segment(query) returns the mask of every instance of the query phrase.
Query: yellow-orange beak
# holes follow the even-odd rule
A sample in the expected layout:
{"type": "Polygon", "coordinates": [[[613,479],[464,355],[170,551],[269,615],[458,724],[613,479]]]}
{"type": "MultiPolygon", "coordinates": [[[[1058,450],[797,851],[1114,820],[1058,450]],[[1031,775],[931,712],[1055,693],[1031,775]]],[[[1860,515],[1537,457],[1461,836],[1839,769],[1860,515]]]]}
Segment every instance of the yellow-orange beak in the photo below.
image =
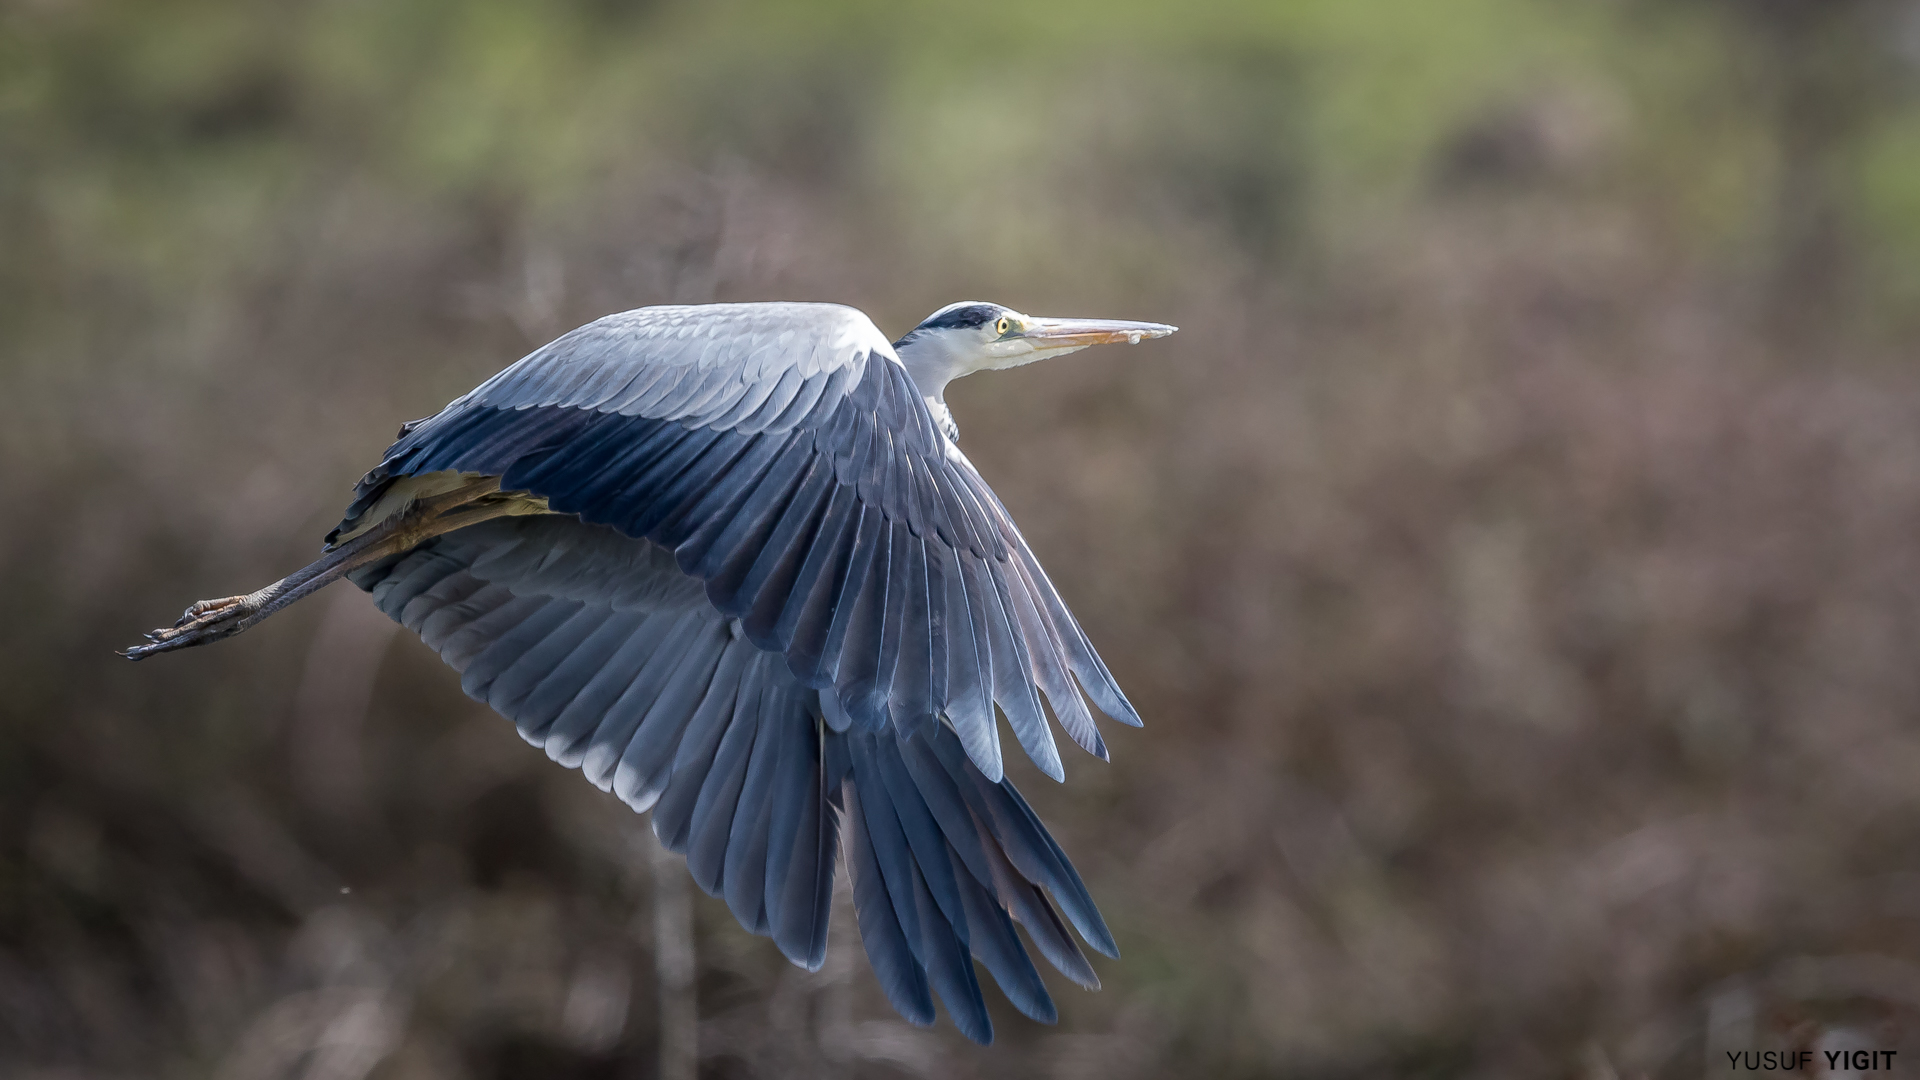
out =
{"type": "Polygon", "coordinates": [[[1037,318],[1029,318],[1015,336],[1032,343],[1036,350],[1084,347],[1103,344],[1136,343],[1146,339],[1165,337],[1175,332],[1178,328],[1167,324],[1114,320],[1037,318]]]}

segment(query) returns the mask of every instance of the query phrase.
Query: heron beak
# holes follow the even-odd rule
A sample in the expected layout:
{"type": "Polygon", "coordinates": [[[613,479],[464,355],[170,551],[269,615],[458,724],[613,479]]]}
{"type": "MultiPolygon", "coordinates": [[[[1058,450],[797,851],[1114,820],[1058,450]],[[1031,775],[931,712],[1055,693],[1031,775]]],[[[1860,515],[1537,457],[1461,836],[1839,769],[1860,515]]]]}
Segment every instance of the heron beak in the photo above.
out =
{"type": "Polygon", "coordinates": [[[1031,318],[1023,326],[1018,337],[1031,343],[1036,350],[1077,349],[1095,345],[1125,343],[1134,344],[1146,339],[1165,337],[1175,332],[1179,328],[1165,324],[1116,320],[1031,318]]]}

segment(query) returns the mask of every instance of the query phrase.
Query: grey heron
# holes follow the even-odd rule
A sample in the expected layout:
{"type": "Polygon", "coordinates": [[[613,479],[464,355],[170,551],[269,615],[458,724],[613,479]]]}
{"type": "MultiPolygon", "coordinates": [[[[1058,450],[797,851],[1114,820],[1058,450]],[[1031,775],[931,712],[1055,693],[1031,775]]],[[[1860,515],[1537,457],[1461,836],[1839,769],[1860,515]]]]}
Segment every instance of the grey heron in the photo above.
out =
{"type": "Polygon", "coordinates": [[[1094,756],[1108,756],[1087,701],[1113,720],[1138,727],[1139,718],[999,502],[962,451],[943,393],[950,380],[1101,345],[1167,336],[1176,328],[1156,323],[1031,317],[997,304],[965,302],[944,307],[892,344],[862,312],[834,304],[769,303],[650,307],[604,317],[541,347],[425,420],[411,422],[362,481],[319,561],[255,593],[202,602],[125,654],[134,659],[232,636],[343,575],[462,674],[462,690],[514,721],[522,737],[642,812],[707,893],[723,897],[738,921],[810,971],[822,965],[843,820],[856,917],[865,949],[891,1003],[911,1022],[932,1024],[936,993],[961,1031],[983,1044],[993,1035],[972,959],[980,962],[1024,1015],[1052,1023],[1057,1011],[1013,924],[1061,974],[1090,989],[1099,981],[1067,926],[1100,954],[1118,956],[1114,941],[1073,866],[1004,773],[996,706],[1023,750],[1052,779],[1065,776],[1041,699],[1070,739],[1094,756]]]}

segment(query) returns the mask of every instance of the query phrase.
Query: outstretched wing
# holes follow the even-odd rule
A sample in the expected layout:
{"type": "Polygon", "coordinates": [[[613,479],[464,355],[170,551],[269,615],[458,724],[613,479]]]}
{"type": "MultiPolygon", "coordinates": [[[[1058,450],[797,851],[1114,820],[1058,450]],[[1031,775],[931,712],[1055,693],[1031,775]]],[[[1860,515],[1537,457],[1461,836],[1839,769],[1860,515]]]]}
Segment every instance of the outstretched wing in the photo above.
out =
{"type": "Polygon", "coordinates": [[[1098,983],[1046,890],[1093,948],[1114,956],[1114,943],[1077,874],[1009,781],[992,782],[962,753],[951,729],[935,724],[909,735],[851,730],[830,718],[824,692],[802,685],[779,657],[743,637],[740,620],[720,614],[662,546],[563,515],[493,520],[442,536],[352,575],[383,611],[417,633],[461,674],[464,691],[512,719],[525,739],[639,810],[653,810],[653,830],[669,848],[684,853],[697,883],[726,902],[745,928],[772,937],[792,962],[817,970],[824,956],[841,817],[846,813],[856,908],[866,950],[892,1003],[912,1021],[931,1024],[936,992],[963,1032],[984,1043],[993,1033],[970,958],[977,958],[1026,1016],[1051,1022],[1055,1007],[1012,925],[1018,920],[1050,963],[1083,986],[1098,983]]]}
{"type": "Polygon", "coordinates": [[[343,529],[367,511],[395,478],[447,471],[502,476],[502,487],[544,497],[550,509],[661,544],[756,647],[780,655],[801,686],[827,690],[827,709],[865,733],[891,728],[902,738],[946,721],[989,781],[1003,775],[993,706],[1004,711],[1018,740],[1041,769],[1058,780],[1064,773],[1035,688],[1074,742],[1104,759],[1105,747],[1076,683],[1106,715],[1137,727],[1139,719],[996,498],[958,448],[942,435],[893,348],[862,313],[832,304],[745,304],[641,309],[604,318],[556,339],[405,433],[362,483],[343,529]]]}

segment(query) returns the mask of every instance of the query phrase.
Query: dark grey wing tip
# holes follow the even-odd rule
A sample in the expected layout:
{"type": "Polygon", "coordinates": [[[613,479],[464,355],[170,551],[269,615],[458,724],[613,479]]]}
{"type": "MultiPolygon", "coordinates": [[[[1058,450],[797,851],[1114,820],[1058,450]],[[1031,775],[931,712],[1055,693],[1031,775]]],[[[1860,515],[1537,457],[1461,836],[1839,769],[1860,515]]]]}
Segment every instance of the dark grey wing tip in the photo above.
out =
{"type": "Polygon", "coordinates": [[[1110,959],[1119,960],[1121,955],[1116,942],[1102,915],[1096,910],[1091,913],[1091,920],[1097,933],[1092,937],[1086,939],[1089,945],[1102,955],[1110,959]]]}
{"type": "MultiPolygon", "coordinates": [[[[1128,699],[1122,696],[1119,701],[1126,707],[1118,712],[1109,711],[1102,706],[1102,713],[1112,720],[1126,726],[1138,729],[1144,727],[1144,721],[1128,699]]],[[[1115,687],[1117,693],[1119,688],[1115,687]]]]}

